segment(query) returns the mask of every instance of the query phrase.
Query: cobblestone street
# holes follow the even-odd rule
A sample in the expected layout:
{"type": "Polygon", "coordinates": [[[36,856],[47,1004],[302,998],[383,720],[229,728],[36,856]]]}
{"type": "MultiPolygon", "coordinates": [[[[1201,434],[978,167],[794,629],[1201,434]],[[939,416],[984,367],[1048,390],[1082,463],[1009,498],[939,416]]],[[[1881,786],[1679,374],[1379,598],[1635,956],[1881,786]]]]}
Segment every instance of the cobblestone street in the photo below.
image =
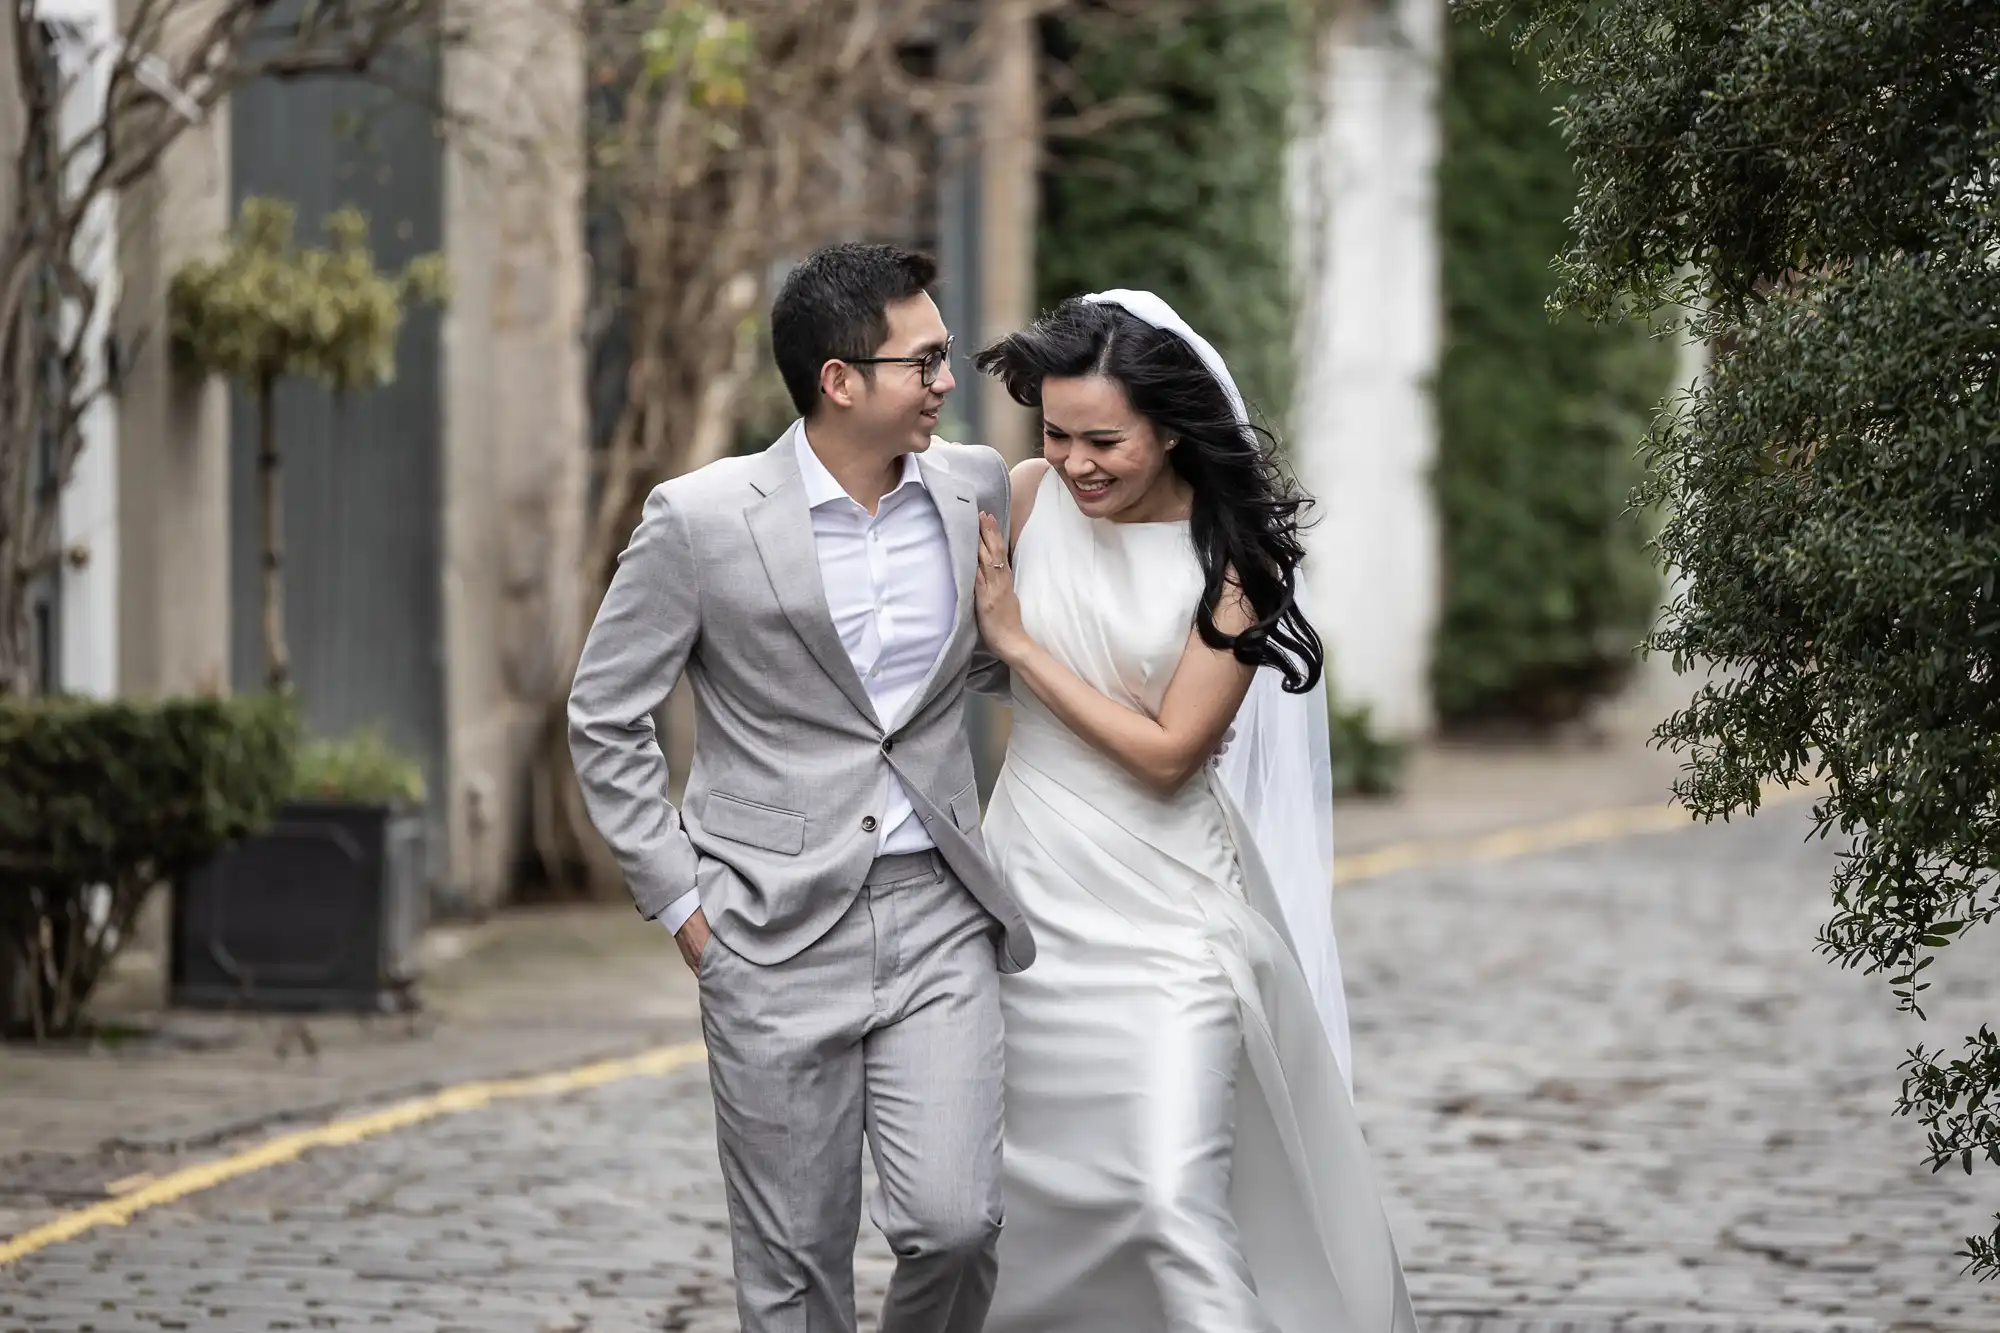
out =
{"type": "MultiPolygon", "coordinates": [[[[1897,1015],[1880,980],[1838,972],[1811,951],[1833,854],[1802,839],[1807,817],[1793,805],[1749,823],[1633,839],[1513,861],[1406,872],[1342,892],[1338,911],[1356,1031],[1359,1101],[1386,1178],[1415,1297],[1433,1333],[1513,1330],[1992,1330],[2000,1327],[2000,1286],[1960,1280],[1952,1250],[1996,1208],[1994,1179],[1923,1171],[1918,1126],[1891,1117],[1900,1054],[1919,1040],[1949,1043],[1995,1013],[2000,977],[1991,943],[1976,936],[1944,964],[1930,1029],[1897,1015]]],[[[0,1330],[194,1329],[207,1333],[323,1328],[509,1331],[733,1330],[725,1230],[703,1071],[695,1064],[668,1076],[475,1110],[263,1171],[0,1268],[0,1330]]],[[[873,1226],[863,1225],[863,1304],[875,1302],[886,1267],[873,1226]]]]}

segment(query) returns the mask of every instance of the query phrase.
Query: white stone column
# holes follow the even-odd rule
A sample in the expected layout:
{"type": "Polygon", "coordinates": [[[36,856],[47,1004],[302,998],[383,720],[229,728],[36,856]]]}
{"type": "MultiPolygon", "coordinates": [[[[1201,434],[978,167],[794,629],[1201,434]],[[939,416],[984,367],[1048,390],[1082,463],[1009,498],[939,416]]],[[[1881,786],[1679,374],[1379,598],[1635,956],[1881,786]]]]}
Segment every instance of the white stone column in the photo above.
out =
{"type": "Polygon", "coordinates": [[[1318,523],[1309,536],[1312,615],[1330,650],[1334,688],[1344,702],[1368,704],[1383,731],[1405,737],[1424,733],[1433,722],[1429,683],[1432,640],[1441,602],[1438,518],[1430,479],[1437,434],[1431,384],[1441,355],[1441,300],[1435,212],[1440,54],[1445,10],[1443,0],[1383,0],[1383,8],[1340,25],[1324,70],[1320,110],[1295,155],[1294,189],[1302,276],[1301,363],[1294,409],[1294,454],[1302,484],[1317,500],[1318,523]]]}
{"type": "Polygon", "coordinates": [[[524,782],[536,756],[542,720],[581,617],[580,548],[589,442],[582,327],[586,286],[582,234],[584,126],[583,54],[574,12],[545,0],[462,0],[467,40],[446,52],[446,101],[460,123],[446,148],[444,233],[453,291],[444,315],[444,599],[448,789],[431,794],[446,805],[448,884],[469,903],[495,906],[505,894],[521,846],[524,782]]]}
{"type": "MultiPolygon", "coordinates": [[[[117,242],[118,212],[115,198],[107,193],[93,204],[78,235],[75,259],[97,286],[97,297],[82,338],[83,381],[78,390],[94,397],[81,422],[82,441],[69,482],[59,499],[59,543],[77,558],[65,560],[60,572],[57,682],[64,691],[108,698],[119,690],[119,612],[118,451],[117,408],[106,387],[106,344],[119,297],[117,242]]],[[[118,21],[114,0],[43,0],[37,11],[57,25],[59,61],[64,87],[57,128],[63,145],[85,144],[70,169],[70,178],[81,185],[102,159],[89,136],[103,118],[118,21]]],[[[85,315],[73,302],[64,307],[64,334],[71,334],[85,315]]]]}

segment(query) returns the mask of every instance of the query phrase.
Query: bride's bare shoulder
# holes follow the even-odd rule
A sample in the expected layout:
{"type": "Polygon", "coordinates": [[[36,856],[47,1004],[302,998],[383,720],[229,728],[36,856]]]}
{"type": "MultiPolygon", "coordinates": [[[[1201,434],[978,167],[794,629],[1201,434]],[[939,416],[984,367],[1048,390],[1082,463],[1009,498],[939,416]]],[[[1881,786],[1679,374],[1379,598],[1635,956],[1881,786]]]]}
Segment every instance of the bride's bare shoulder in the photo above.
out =
{"type": "Polygon", "coordinates": [[[1011,529],[1009,541],[1010,550],[1017,543],[1032,511],[1042,481],[1051,466],[1045,458],[1034,457],[1015,464],[1010,471],[1011,490],[1010,505],[1011,529]]]}

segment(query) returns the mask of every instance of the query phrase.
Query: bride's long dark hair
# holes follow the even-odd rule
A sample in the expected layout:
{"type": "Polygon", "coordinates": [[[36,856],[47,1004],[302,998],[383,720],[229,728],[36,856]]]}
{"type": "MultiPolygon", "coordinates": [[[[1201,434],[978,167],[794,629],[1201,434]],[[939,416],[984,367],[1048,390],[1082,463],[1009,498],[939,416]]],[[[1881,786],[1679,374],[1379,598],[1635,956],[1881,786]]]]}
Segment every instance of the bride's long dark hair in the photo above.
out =
{"type": "Polygon", "coordinates": [[[1251,665],[1277,667],[1289,692],[1302,693],[1316,685],[1324,667],[1324,646],[1297,603],[1298,571],[1304,555],[1299,527],[1307,501],[1279,465],[1275,436],[1262,426],[1242,426],[1224,389],[1190,345],[1114,306],[1071,298],[1022,331],[1003,338],[977,354],[977,369],[1000,379],[1015,402],[1040,408],[1044,380],[1101,376],[1119,384],[1131,406],[1165,438],[1179,443],[1166,454],[1170,465],[1193,489],[1190,533],[1204,576],[1204,592],[1194,617],[1202,641],[1251,665]],[[1254,614],[1254,623],[1238,636],[1223,634],[1213,620],[1231,570],[1254,614]]]}

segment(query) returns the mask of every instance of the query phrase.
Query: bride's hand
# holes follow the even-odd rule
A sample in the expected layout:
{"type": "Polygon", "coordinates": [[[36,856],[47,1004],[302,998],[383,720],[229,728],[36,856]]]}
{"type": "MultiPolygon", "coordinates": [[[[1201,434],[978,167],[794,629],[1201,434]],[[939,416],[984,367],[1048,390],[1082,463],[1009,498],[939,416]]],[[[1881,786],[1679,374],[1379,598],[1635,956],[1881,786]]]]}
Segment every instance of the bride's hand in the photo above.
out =
{"type": "Polygon", "coordinates": [[[1029,641],[1022,623],[1020,605],[1014,587],[1004,538],[996,518],[982,513],[980,520],[980,544],[975,584],[975,604],[980,633],[988,651],[1004,662],[1012,664],[1029,641]]]}

